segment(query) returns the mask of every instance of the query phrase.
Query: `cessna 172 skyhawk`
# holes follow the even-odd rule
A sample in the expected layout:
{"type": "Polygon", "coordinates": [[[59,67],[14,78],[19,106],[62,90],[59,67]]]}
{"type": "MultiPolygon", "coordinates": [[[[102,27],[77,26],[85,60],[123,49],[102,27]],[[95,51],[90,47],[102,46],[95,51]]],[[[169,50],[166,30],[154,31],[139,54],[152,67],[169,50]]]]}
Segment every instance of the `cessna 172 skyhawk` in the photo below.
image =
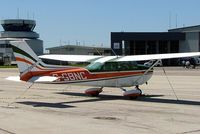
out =
{"type": "MultiPolygon", "coordinates": [[[[123,94],[124,96],[133,97],[141,96],[142,91],[137,87],[147,82],[151,77],[153,73],[153,68],[161,59],[165,59],[185,57],[200,56],[200,52],[185,53],[163,54],[146,55],[128,56],[101,56],[65,55],[52,55],[46,56],[46,58],[77,62],[91,62],[88,66],[84,67],[80,67],[68,66],[63,67],[53,66],[43,63],[28,45],[26,39],[21,41],[12,41],[11,43],[20,73],[20,80],[33,83],[43,83],[66,84],[73,84],[90,86],[94,86],[99,88],[92,88],[85,91],[85,93],[94,96],[98,96],[103,87],[114,87],[122,89],[124,93],[123,94]],[[148,67],[143,65],[137,64],[137,61],[145,61],[147,60],[156,60],[155,64],[148,67]],[[135,86],[134,90],[127,90],[123,87],[130,87],[135,86]]],[[[45,56],[42,57],[45,58],[45,56]]]]}

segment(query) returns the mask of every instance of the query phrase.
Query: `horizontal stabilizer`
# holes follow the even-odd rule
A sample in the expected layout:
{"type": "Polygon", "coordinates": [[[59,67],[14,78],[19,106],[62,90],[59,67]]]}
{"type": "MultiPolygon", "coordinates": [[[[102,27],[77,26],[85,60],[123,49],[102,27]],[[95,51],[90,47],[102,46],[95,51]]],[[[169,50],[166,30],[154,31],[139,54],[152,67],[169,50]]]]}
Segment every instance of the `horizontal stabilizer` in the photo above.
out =
{"type": "Polygon", "coordinates": [[[34,82],[41,83],[39,82],[44,83],[49,83],[54,81],[58,79],[57,77],[49,76],[35,76],[33,77],[27,81],[30,82],[34,82]]]}
{"type": "Polygon", "coordinates": [[[19,76],[10,76],[5,79],[7,80],[19,82],[21,81],[19,76]]]}

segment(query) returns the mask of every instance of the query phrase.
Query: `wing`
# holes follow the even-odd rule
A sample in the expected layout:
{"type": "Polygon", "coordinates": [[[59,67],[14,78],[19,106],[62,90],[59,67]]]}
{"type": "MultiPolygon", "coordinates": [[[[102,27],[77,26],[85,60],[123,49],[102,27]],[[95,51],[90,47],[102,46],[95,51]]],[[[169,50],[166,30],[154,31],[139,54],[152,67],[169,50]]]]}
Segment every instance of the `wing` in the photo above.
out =
{"type": "Polygon", "coordinates": [[[178,58],[191,57],[196,57],[200,56],[200,52],[190,52],[188,53],[177,53],[161,54],[157,54],[145,55],[141,55],[127,56],[123,56],[116,59],[114,60],[117,61],[142,61],[151,60],[166,59],[178,58]]]}
{"type": "Polygon", "coordinates": [[[120,61],[145,61],[149,60],[166,59],[178,58],[191,57],[195,57],[200,56],[200,52],[189,52],[187,53],[177,53],[159,54],[141,55],[123,56],[103,56],[85,55],[45,55],[39,56],[40,58],[47,59],[62,61],[77,62],[104,62],[111,61],[115,62],[120,61]]]}
{"type": "Polygon", "coordinates": [[[76,62],[91,62],[103,57],[103,56],[86,55],[56,55],[52,54],[50,55],[43,55],[39,56],[39,58],[46,59],[56,60],[61,61],[76,62]]]}

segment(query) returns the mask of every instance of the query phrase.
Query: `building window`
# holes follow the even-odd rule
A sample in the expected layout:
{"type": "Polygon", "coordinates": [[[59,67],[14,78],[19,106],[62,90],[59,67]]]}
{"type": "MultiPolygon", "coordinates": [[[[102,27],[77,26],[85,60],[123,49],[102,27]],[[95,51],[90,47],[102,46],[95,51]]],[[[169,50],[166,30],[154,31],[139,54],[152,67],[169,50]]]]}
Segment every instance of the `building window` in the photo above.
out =
{"type": "Polygon", "coordinates": [[[9,44],[0,44],[0,48],[11,48],[11,45],[9,44]]]}
{"type": "Polygon", "coordinates": [[[120,43],[114,43],[113,46],[114,49],[120,49],[120,43]]]}
{"type": "Polygon", "coordinates": [[[159,52],[160,54],[167,53],[169,52],[168,47],[168,41],[159,41],[159,52]]]}
{"type": "Polygon", "coordinates": [[[74,48],[69,48],[69,51],[74,51],[74,48]]]}

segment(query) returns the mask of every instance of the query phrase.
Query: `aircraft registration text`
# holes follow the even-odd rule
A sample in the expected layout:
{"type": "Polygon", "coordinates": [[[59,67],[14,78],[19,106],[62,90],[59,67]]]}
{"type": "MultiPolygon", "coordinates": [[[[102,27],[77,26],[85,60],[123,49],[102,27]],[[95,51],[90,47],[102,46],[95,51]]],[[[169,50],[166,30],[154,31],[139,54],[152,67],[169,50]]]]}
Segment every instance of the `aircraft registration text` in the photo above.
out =
{"type": "Polygon", "coordinates": [[[59,74],[53,74],[54,77],[60,77],[60,80],[65,81],[72,81],[79,80],[83,80],[87,79],[87,77],[85,73],[86,72],[74,72],[70,73],[64,73],[57,75],[59,74]]]}

